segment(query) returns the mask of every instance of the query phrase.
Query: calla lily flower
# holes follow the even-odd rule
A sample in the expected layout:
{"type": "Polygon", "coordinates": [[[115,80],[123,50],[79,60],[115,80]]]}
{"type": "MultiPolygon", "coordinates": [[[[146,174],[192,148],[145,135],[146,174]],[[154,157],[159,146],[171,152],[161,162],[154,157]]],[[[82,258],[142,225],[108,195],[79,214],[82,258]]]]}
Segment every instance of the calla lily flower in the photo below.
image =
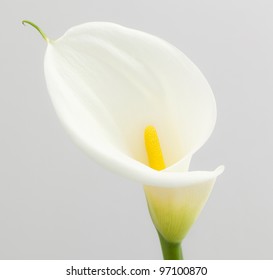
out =
{"type": "MultiPolygon", "coordinates": [[[[46,81],[50,95],[58,116],[63,125],[77,145],[87,153],[94,160],[112,171],[141,183],[144,187],[150,213],[161,240],[162,247],[179,245],[198,216],[209,196],[218,175],[224,171],[222,165],[213,171],[188,171],[192,156],[206,141],[213,131],[216,120],[216,103],[210,86],[198,68],[179,50],[164,40],[143,32],[127,28],[116,24],[103,22],[92,22],[70,28],[62,37],[54,41],[50,40],[42,33],[48,43],[44,63],[46,81]],[[154,167],[148,151],[156,153],[154,160],[160,163],[157,159],[159,153],[165,163],[160,168],[154,167]]],[[[164,258],[175,258],[171,253],[165,252],[164,258]]]]}

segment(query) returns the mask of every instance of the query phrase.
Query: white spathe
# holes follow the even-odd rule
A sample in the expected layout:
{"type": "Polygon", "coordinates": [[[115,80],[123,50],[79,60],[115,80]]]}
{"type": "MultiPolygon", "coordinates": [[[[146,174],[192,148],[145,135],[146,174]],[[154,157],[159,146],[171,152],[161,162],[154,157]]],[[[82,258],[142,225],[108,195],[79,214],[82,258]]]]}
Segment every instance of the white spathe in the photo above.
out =
{"type": "MultiPolygon", "coordinates": [[[[45,75],[50,95],[59,118],[76,143],[95,160],[111,170],[149,186],[145,188],[151,214],[157,229],[161,231],[163,217],[170,216],[169,210],[173,207],[181,212],[186,204],[192,206],[190,224],[194,221],[203,206],[218,175],[224,171],[222,166],[212,172],[204,171],[189,172],[188,168],[192,155],[203,145],[210,135],[214,127],[216,119],[216,104],[210,86],[200,71],[182,52],[163,40],[148,34],[112,23],[94,22],[73,27],[57,40],[49,42],[45,57],[45,75]],[[167,168],[160,172],[149,168],[144,142],[144,130],[149,125],[155,126],[158,134],[167,168]],[[159,204],[165,209],[173,201],[167,212],[161,213],[157,210],[159,204]],[[197,190],[200,186],[201,191],[193,192],[193,188],[197,190]],[[158,195],[156,207],[154,200],[158,195]],[[164,196],[164,192],[173,194],[164,196]]],[[[161,234],[167,238],[165,233],[161,234]]]]}

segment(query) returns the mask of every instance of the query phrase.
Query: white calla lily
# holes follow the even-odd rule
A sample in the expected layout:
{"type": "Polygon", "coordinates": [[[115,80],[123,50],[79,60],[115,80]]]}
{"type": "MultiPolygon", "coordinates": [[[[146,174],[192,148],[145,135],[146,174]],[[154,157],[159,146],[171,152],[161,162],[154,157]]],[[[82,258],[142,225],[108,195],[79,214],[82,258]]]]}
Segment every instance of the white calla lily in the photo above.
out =
{"type": "Polygon", "coordinates": [[[216,104],[211,88],[200,71],[182,52],[163,40],[148,34],[112,23],[94,22],[73,27],[60,38],[54,41],[48,40],[44,66],[47,86],[56,111],[62,123],[76,143],[96,161],[110,169],[145,185],[145,191],[152,219],[158,231],[164,239],[171,243],[180,243],[206,202],[217,176],[224,171],[222,166],[213,171],[188,171],[191,157],[205,142],[213,130],[216,119],[216,104]],[[143,136],[144,130],[149,124],[156,128],[167,168],[159,172],[149,166],[143,136]]]}

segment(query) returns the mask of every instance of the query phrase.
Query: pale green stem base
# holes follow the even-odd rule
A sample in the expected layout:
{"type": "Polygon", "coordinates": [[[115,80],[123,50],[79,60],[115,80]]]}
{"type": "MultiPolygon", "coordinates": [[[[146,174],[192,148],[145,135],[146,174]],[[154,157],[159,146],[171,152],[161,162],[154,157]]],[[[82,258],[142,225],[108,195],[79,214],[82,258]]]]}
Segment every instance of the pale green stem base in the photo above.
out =
{"type": "Polygon", "coordinates": [[[161,247],[163,255],[164,260],[183,260],[183,257],[181,245],[180,243],[171,243],[164,239],[164,238],[158,231],[159,240],[160,238],[161,247]]]}

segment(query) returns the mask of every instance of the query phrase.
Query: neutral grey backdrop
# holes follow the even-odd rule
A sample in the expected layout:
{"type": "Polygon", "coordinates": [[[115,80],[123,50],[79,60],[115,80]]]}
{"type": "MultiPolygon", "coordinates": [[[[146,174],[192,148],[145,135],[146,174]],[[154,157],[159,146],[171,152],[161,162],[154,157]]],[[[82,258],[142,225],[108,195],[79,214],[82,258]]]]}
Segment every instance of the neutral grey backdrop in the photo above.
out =
{"type": "Polygon", "coordinates": [[[218,117],[215,131],[207,143],[193,158],[191,170],[211,170],[223,163],[226,167],[225,173],[219,177],[213,192],[205,208],[183,243],[184,254],[187,259],[273,259],[273,202],[273,151],[272,112],[273,96],[273,2],[269,0],[231,0],[227,1],[209,0],[130,1],[126,0],[80,0],[74,1],[0,0],[1,41],[0,48],[0,128],[0,259],[161,259],[161,253],[159,243],[147,209],[142,186],[112,173],[97,165],[73,144],[59,123],[48,96],[43,74],[43,60],[46,44],[35,30],[21,25],[21,20],[26,19],[36,22],[51,38],[57,38],[74,25],[90,21],[111,21],[154,34],[167,40],[179,48],[197,64],[209,81],[214,91],[218,107],[218,117]]]}

